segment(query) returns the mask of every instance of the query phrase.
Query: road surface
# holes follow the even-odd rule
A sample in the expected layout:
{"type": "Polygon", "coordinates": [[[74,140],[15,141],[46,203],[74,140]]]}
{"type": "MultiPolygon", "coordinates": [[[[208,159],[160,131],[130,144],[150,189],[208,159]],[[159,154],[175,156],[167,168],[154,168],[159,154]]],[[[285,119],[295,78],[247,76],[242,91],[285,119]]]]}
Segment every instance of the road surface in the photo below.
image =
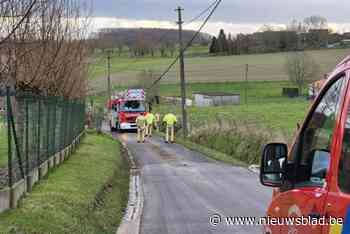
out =
{"type": "Polygon", "coordinates": [[[137,164],[140,168],[144,197],[144,204],[141,222],[141,234],[195,234],[218,233],[262,233],[262,227],[237,225],[233,226],[226,225],[224,219],[216,226],[210,225],[210,217],[215,214],[219,214],[223,216],[263,217],[272,194],[271,190],[260,185],[256,174],[244,168],[235,167],[210,160],[202,155],[175,144],[166,144],[161,139],[156,137],[147,140],[146,144],[138,144],[134,133],[126,133],[117,135],[127,146],[133,155],[137,164]]]}

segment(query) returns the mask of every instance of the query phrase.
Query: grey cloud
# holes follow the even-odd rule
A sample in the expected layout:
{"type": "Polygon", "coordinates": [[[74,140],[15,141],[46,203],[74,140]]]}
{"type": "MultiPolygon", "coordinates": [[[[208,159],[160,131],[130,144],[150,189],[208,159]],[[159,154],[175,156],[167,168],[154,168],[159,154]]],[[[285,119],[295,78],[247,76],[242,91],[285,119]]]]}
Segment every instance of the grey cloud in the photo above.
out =
{"type": "MultiPolygon", "coordinates": [[[[222,4],[213,18],[213,20],[237,23],[243,23],[258,22],[262,23],[267,22],[285,23],[294,18],[299,19],[312,15],[321,15],[327,17],[330,22],[350,22],[350,0],[256,0],[223,0],[222,4]]],[[[180,4],[185,10],[184,14],[186,19],[190,18],[198,13],[209,5],[214,0],[92,0],[94,7],[94,15],[96,16],[135,19],[168,20],[172,21],[176,19],[176,14],[173,9],[180,4]]]]}

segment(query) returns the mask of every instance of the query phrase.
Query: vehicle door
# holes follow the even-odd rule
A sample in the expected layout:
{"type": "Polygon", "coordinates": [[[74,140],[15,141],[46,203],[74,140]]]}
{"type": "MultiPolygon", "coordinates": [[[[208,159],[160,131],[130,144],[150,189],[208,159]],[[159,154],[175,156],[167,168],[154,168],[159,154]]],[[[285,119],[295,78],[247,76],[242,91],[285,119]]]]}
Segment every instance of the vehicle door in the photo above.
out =
{"type": "MultiPolygon", "coordinates": [[[[324,204],[326,200],[327,193],[328,175],[331,159],[332,158],[336,147],[337,123],[340,118],[340,112],[348,80],[343,74],[328,84],[317,99],[303,125],[290,152],[289,159],[292,166],[287,168],[287,174],[284,185],[280,189],[281,192],[276,196],[273,203],[275,206],[271,208],[276,216],[281,217],[308,218],[317,219],[321,218],[324,213],[324,204]]],[[[281,233],[295,234],[297,233],[318,234],[322,233],[322,226],[318,225],[304,225],[304,219],[302,224],[300,218],[297,223],[290,223],[286,224],[281,227],[281,233]]]]}
{"type": "Polygon", "coordinates": [[[325,211],[326,215],[334,225],[329,225],[324,228],[323,233],[325,234],[346,233],[350,233],[350,162],[350,96],[348,95],[344,105],[342,117],[340,123],[339,140],[336,145],[334,161],[332,161],[329,188],[325,205],[325,211]],[[344,224],[342,225],[338,222],[338,218],[340,218],[344,224]]]}

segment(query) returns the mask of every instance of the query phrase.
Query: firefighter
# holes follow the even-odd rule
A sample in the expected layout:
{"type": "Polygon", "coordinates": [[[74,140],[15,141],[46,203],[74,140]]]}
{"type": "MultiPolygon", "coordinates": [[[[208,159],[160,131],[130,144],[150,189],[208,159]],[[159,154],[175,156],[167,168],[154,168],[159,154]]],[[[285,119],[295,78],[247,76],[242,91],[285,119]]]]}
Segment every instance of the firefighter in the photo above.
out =
{"type": "Polygon", "coordinates": [[[163,121],[166,125],[166,135],[165,142],[168,143],[169,143],[169,139],[171,143],[174,143],[174,129],[176,122],[177,124],[177,119],[175,115],[171,113],[169,113],[164,116],[163,121]]]}
{"type": "Polygon", "coordinates": [[[152,137],[152,132],[154,125],[155,117],[153,113],[149,112],[149,114],[148,112],[145,118],[146,118],[146,136],[151,137],[152,137]]]}
{"type": "Polygon", "coordinates": [[[142,142],[143,144],[145,141],[145,136],[146,124],[146,120],[145,116],[141,115],[139,115],[136,120],[137,128],[137,142],[140,143],[142,142]]]}
{"type": "Polygon", "coordinates": [[[160,115],[161,114],[157,113],[155,115],[155,121],[154,119],[155,123],[154,124],[157,131],[159,131],[159,125],[160,119],[160,115]]]}

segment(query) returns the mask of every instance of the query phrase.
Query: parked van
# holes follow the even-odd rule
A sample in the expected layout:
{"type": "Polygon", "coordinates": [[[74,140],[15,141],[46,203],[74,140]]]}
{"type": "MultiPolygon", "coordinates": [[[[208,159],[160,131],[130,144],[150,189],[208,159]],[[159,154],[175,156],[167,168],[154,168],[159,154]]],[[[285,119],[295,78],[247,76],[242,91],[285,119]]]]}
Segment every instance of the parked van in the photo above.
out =
{"type": "Polygon", "coordinates": [[[350,234],[350,112],[350,86],[349,82],[350,72],[350,56],[339,64],[329,78],[315,101],[303,123],[300,127],[293,143],[288,150],[287,144],[275,143],[266,145],[263,151],[260,173],[260,180],[263,185],[275,188],[272,200],[268,207],[267,216],[284,219],[283,225],[275,225],[267,224],[264,229],[264,233],[275,234],[279,233],[286,234],[316,234],[343,233],[350,234]],[[313,225],[309,222],[305,223],[295,222],[299,218],[308,219],[314,221],[320,221],[319,225],[313,225]],[[289,219],[288,225],[285,218],[290,217],[297,219],[289,219]],[[343,222],[334,222],[337,218],[343,222]],[[332,220],[334,225],[328,225],[332,220]],[[322,221],[326,219],[326,225],[322,221]]]}

